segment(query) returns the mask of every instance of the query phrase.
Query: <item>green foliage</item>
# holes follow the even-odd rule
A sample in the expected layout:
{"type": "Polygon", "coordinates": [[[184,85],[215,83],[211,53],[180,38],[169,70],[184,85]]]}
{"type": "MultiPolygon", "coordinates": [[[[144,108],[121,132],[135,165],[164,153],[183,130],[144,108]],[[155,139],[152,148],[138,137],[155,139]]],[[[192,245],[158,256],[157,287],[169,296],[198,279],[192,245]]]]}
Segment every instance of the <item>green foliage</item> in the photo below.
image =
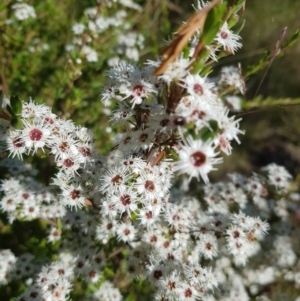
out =
{"type": "Polygon", "coordinates": [[[219,5],[218,5],[211,10],[208,14],[205,23],[203,33],[201,36],[201,40],[203,41],[204,45],[208,45],[212,42],[223,23],[224,21],[223,19],[225,11],[227,7],[227,3],[223,3],[219,5]]]}
{"type": "Polygon", "coordinates": [[[16,116],[20,114],[21,114],[22,110],[22,103],[20,99],[17,95],[12,95],[10,99],[10,105],[12,109],[11,114],[12,112],[12,116],[16,116]]]}

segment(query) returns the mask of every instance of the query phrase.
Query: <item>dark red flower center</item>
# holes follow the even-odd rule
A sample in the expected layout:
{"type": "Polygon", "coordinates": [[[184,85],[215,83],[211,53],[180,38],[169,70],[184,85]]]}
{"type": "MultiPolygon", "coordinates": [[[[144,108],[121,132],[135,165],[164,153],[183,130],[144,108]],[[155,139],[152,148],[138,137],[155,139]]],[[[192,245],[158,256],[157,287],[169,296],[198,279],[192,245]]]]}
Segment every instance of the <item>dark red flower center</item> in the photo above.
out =
{"type": "Polygon", "coordinates": [[[145,188],[149,191],[154,191],[155,190],[155,186],[153,182],[154,181],[147,180],[145,183],[145,188]]]}
{"type": "Polygon", "coordinates": [[[131,199],[130,195],[126,194],[125,194],[121,196],[120,199],[121,203],[125,206],[130,205],[131,203],[131,199]]]}
{"type": "Polygon", "coordinates": [[[34,129],[32,129],[29,133],[29,138],[33,141],[39,141],[41,140],[43,136],[43,132],[40,130],[36,128],[34,129]]]}
{"type": "Polygon", "coordinates": [[[227,33],[223,31],[220,33],[221,38],[223,39],[227,39],[228,37],[228,33],[227,33]]]}
{"type": "Polygon", "coordinates": [[[66,159],[63,161],[63,165],[68,168],[72,167],[74,164],[74,162],[70,159],[66,159]]]}
{"type": "Polygon", "coordinates": [[[23,144],[20,138],[18,137],[19,138],[14,138],[12,142],[13,146],[17,148],[24,146],[23,145],[23,144]]]}
{"type": "Polygon", "coordinates": [[[190,156],[190,158],[192,163],[195,167],[199,167],[203,165],[206,161],[206,155],[203,153],[199,151],[198,151],[194,153],[190,156]]]}
{"type": "Polygon", "coordinates": [[[193,88],[194,92],[197,94],[201,96],[204,94],[203,87],[198,83],[196,83],[193,88]]]}
{"type": "Polygon", "coordinates": [[[134,95],[138,96],[139,97],[143,96],[145,93],[144,87],[141,85],[135,85],[132,90],[134,95]]]}
{"type": "Polygon", "coordinates": [[[80,153],[85,157],[89,157],[91,156],[91,152],[90,148],[82,146],[82,147],[79,148],[80,153]]]}

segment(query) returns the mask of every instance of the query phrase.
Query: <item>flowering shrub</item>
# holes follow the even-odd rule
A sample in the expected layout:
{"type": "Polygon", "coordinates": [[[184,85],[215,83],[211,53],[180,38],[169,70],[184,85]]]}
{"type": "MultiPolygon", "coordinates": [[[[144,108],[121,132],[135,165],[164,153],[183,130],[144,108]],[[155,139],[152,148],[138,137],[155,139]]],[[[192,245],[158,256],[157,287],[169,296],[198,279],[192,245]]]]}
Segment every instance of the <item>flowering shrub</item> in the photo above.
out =
{"type": "MultiPolygon", "coordinates": [[[[26,99],[29,95],[34,98],[36,103],[43,103],[53,107],[53,110],[64,116],[80,122],[85,115],[89,114],[89,125],[98,135],[99,115],[101,120],[107,120],[106,116],[110,110],[99,110],[99,105],[97,99],[100,90],[103,86],[105,81],[104,72],[109,66],[113,66],[123,61],[138,62],[144,41],[144,35],[139,30],[138,19],[144,16],[141,6],[131,1],[88,1],[58,1],[54,0],[46,1],[30,1],[6,0],[1,2],[0,9],[0,31],[3,38],[0,43],[1,73],[0,87],[5,95],[14,94],[16,90],[22,98],[26,99]]],[[[103,121],[102,126],[107,122],[103,121]]]]}
{"type": "MultiPolygon", "coordinates": [[[[210,3],[199,2],[194,16],[181,27],[161,57],[154,61],[148,60],[141,67],[122,61],[107,72],[108,80],[101,93],[103,105],[118,104],[111,116],[111,122],[123,131],[113,138],[115,145],[106,157],[99,154],[94,143],[97,138],[91,130],[59,117],[46,104],[38,104],[32,100],[22,101],[16,96],[2,97],[0,151],[9,155],[0,161],[3,178],[0,188],[2,192],[0,207],[6,218],[8,224],[39,221],[42,232],[38,241],[30,241],[34,247],[17,256],[9,248],[0,251],[0,285],[20,280],[25,281],[26,286],[16,300],[90,300],[204,300],[268,300],[264,288],[281,278],[299,287],[299,256],[296,249],[298,231],[293,218],[299,209],[299,195],[291,185],[292,177],[284,167],[272,163],[249,177],[236,173],[229,174],[227,180],[212,184],[209,180],[209,173],[221,164],[224,156],[229,156],[244,131],[240,129],[240,119],[233,114],[241,109],[241,96],[246,91],[241,68],[225,67],[215,79],[210,76],[214,62],[227,55],[235,53],[242,45],[236,29],[237,14],[245,1],[222,2],[217,0],[210,3]],[[22,159],[29,156],[47,157],[57,168],[49,186],[41,182],[43,174],[28,163],[23,163],[22,159]]],[[[75,37],[69,48],[83,54],[87,61],[98,61],[97,53],[78,42],[77,36],[83,37],[87,29],[97,35],[114,23],[109,19],[97,21],[96,10],[89,10],[86,23],[75,23],[72,29],[75,37]]],[[[136,4],[127,1],[128,6],[139,9],[136,4]]]]}

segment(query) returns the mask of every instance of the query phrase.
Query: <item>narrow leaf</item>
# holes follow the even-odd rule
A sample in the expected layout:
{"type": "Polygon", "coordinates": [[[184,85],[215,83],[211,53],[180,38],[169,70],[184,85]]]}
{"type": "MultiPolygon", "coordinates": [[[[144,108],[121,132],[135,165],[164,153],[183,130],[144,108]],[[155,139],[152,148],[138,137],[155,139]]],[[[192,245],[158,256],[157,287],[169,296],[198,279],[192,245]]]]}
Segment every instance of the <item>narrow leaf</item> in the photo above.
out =
{"type": "Polygon", "coordinates": [[[21,114],[22,110],[22,103],[20,99],[17,95],[12,95],[10,99],[10,105],[12,109],[13,113],[14,116],[19,115],[21,114]]]}
{"type": "Polygon", "coordinates": [[[203,32],[201,35],[201,40],[203,41],[204,45],[209,45],[215,37],[216,35],[223,23],[223,18],[226,8],[226,3],[223,3],[219,5],[212,8],[208,13],[204,26],[203,32]]]}
{"type": "Polygon", "coordinates": [[[13,127],[17,129],[22,129],[22,123],[21,119],[17,117],[13,117],[11,121],[12,128],[13,127]]]}

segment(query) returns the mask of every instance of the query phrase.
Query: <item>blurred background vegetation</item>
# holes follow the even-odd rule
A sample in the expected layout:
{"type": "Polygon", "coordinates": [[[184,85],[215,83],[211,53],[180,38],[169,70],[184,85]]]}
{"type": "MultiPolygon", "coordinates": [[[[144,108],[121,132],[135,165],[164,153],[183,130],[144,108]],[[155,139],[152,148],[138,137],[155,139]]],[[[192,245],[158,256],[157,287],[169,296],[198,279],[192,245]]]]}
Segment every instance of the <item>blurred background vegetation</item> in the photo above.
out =
{"type": "MultiPolygon", "coordinates": [[[[110,67],[110,59],[117,56],[121,60],[128,60],[119,39],[130,33],[140,33],[144,38],[143,44],[136,35],[133,39],[133,46],[139,51],[138,65],[147,59],[155,59],[165,44],[180,25],[195,11],[192,6],[196,1],[164,0],[142,0],[134,2],[140,5],[141,10],[122,6],[122,1],[70,0],[28,0],[23,2],[35,7],[36,17],[22,21],[16,20],[12,6],[17,1],[3,0],[0,3],[0,87],[7,96],[18,94],[22,100],[28,101],[30,96],[37,102],[53,106],[53,112],[64,118],[71,118],[78,124],[83,125],[93,130],[95,134],[95,142],[101,154],[107,154],[113,145],[110,139],[113,129],[108,126],[109,114],[100,101],[101,88],[106,84],[106,72],[110,67]],[[88,24],[91,18],[87,16],[86,8],[95,7],[98,14],[107,19],[115,16],[121,11],[126,11],[126,16],[115,17],[121,21],[118,26],[111,25],[93,37],[91,42],[87,42],[90,31],[76,36],[71,27],[76,23],[88,24]],[[82,46],[89,44],[97,53],[97,61],[88,61],[82,46]],[[72,51],[66,51],[66,45],[74,45],[72,51]],[[81,40],[81,45],[75,43],[73,38],[81,40]]],[[[247,79],[247,91],[244,99],[248,107],[258,107],[250,112],[239,112],[243,120],[242,127],[246,132],[240,145],[234,145],[233,154],[225,159],[224,164],[210,178],[214,180],[220,180],[229,172],[239,171],[248,174],[262,166],[272,162],[286,166],[294,176],[300,173],[300,154],[299,143],[300,131],[299,122],[300,106],[291,104],[300,102],[300,42],[285,52],[283,57],[273,62],[257,94],[261,98],[258,103],[254,98],[258,87],[263,77],[264,70],[247,79]],[[274,103],[288,104],[274,107],[274,103]]],[[[283,28],[288,27],[286,39],[291,37],[296,29],[300,29],[300,1],[288,0],[249,0],[246,4],[246,10],[241,19],[247,20],[241,34],[244,47],[237,54],[215,64],[217,69],[223,66],[241,63],[243,70],[247,70],[247,66],[255,64],[264,56],[265,51],[273,51],[283,28]]],[[[46,163],[36,158],[33,163],[39,166],[46,163]]],[[[281,291],[277,286],[273,291],[281,291]]]]}

